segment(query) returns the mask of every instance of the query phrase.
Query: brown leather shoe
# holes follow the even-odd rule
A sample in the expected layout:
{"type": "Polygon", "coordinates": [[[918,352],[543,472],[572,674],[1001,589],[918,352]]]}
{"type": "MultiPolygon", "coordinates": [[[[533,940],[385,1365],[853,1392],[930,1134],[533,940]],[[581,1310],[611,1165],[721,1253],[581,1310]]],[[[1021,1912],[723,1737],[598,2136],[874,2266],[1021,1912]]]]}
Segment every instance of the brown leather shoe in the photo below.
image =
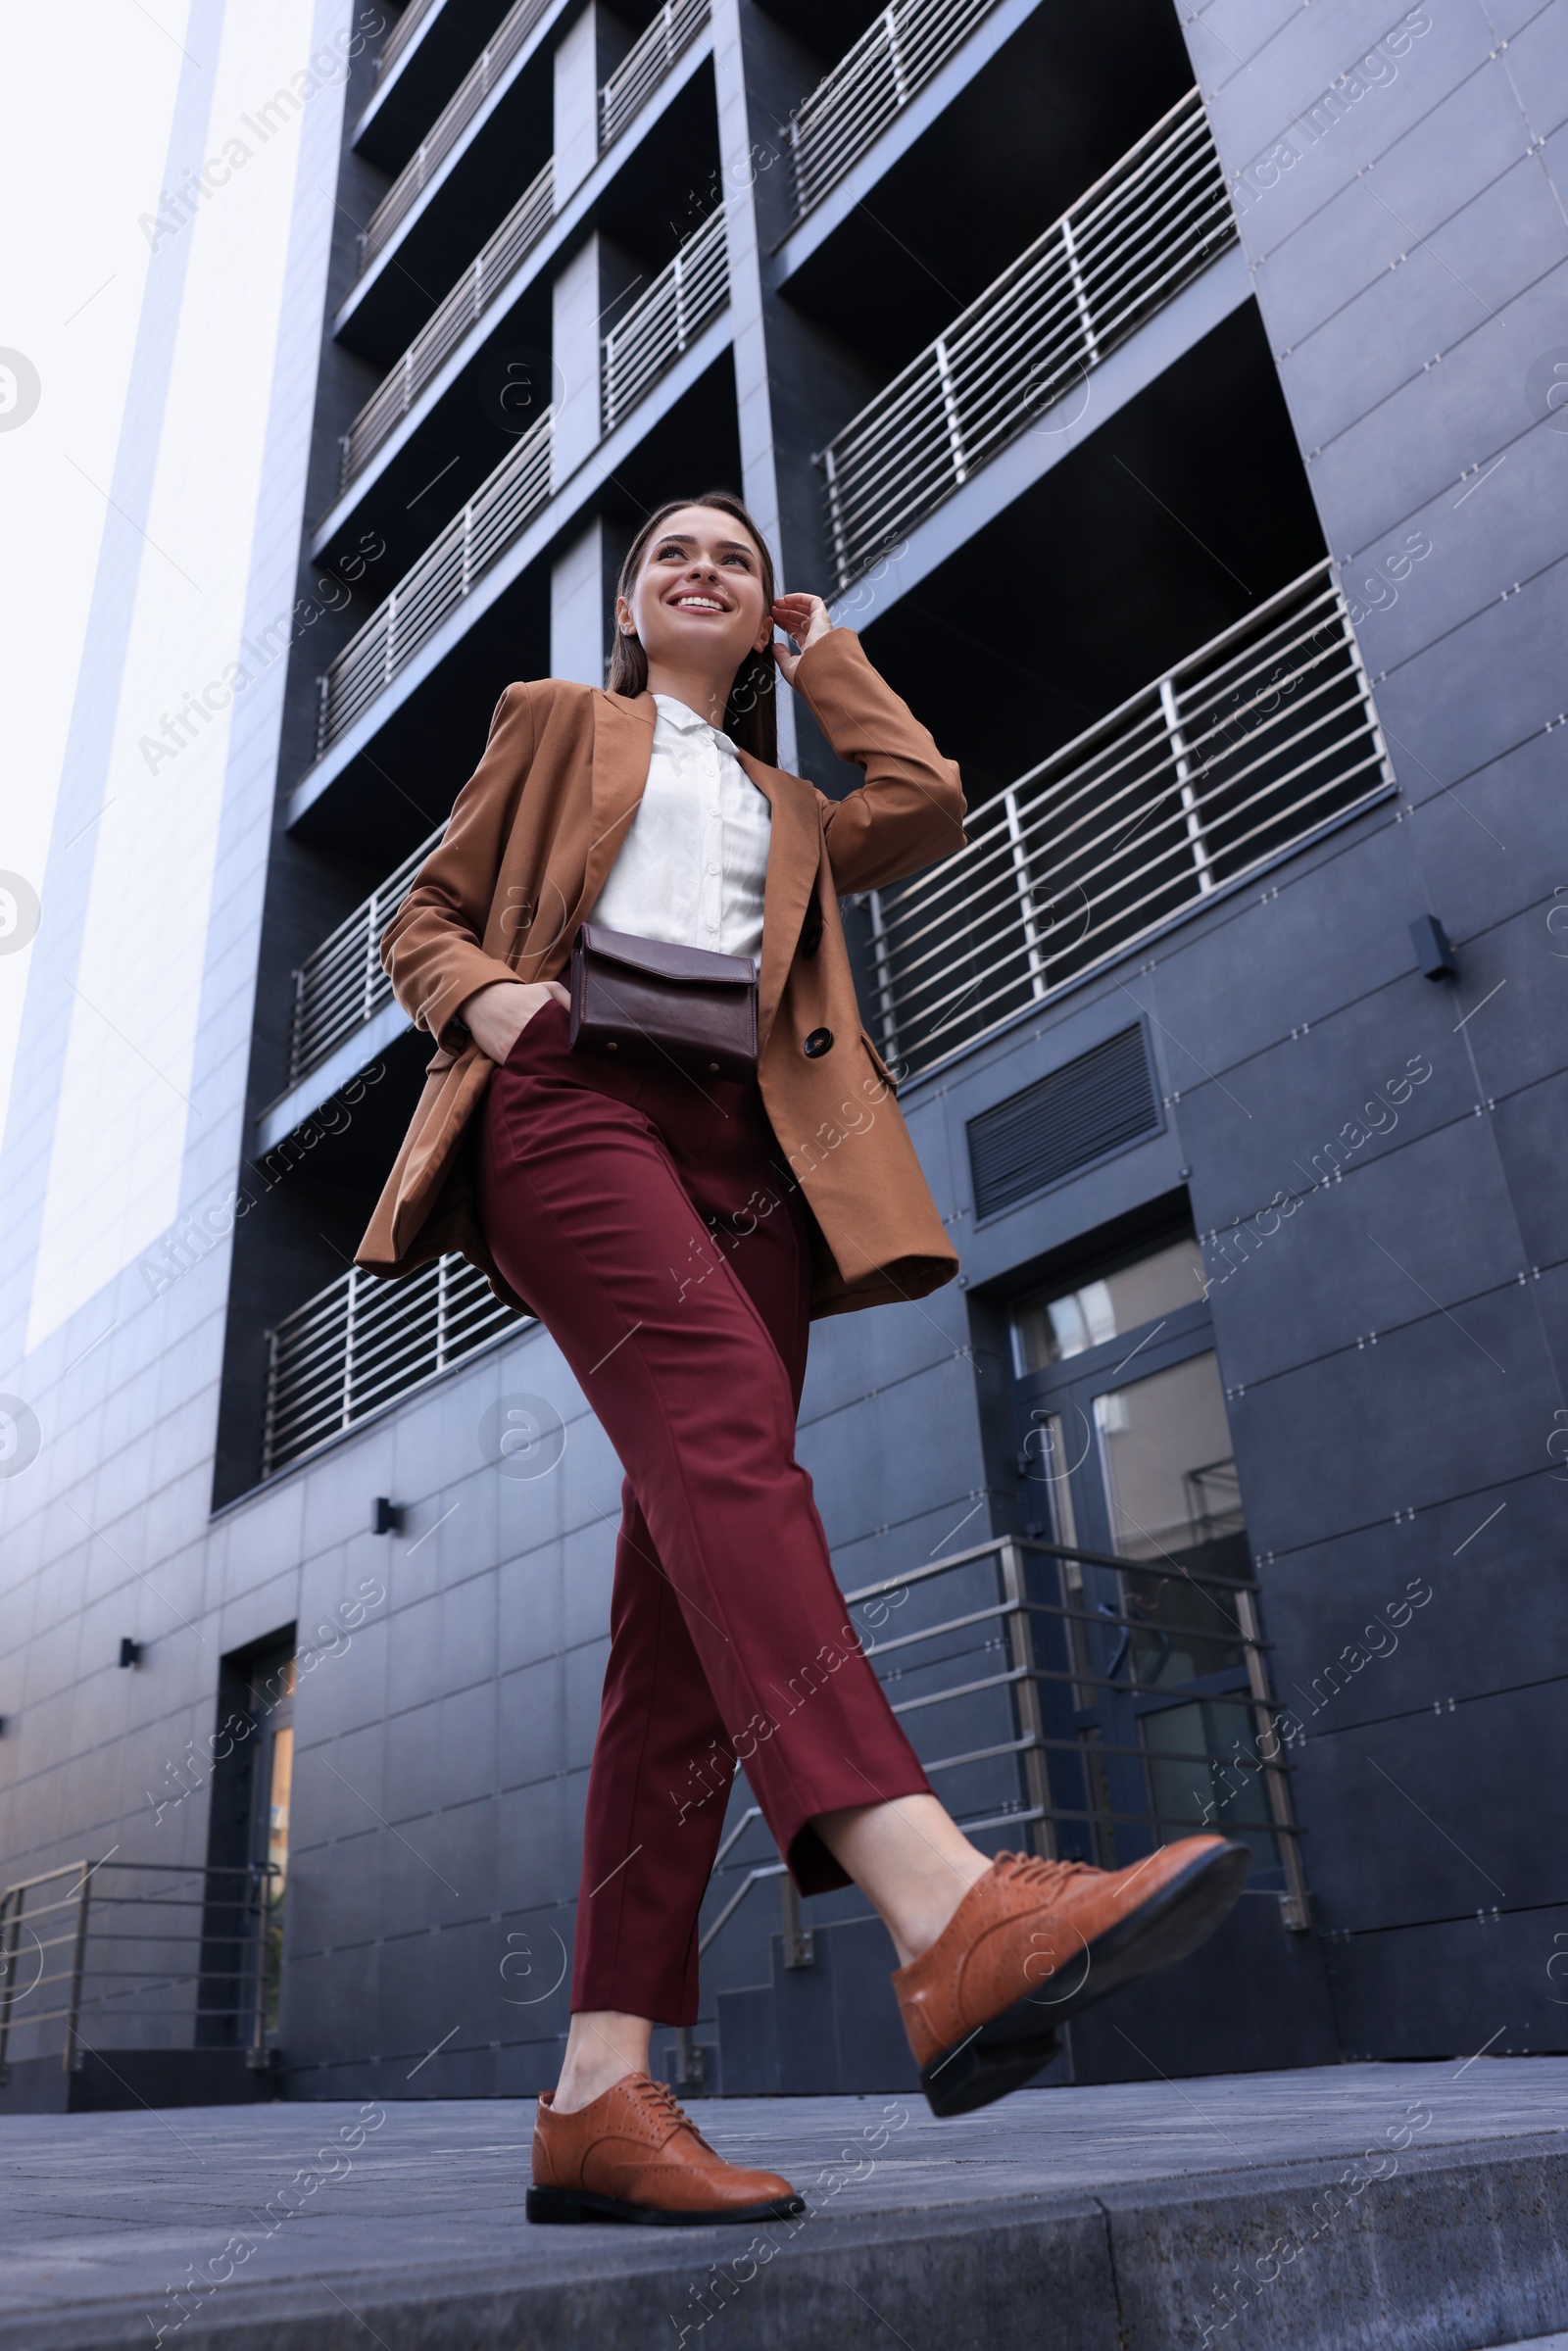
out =
{"type": "Polygon", "coordinates": [[[1220,1924],[1241,1892],[1251,1858],[1246,1845],[1211,1836],[1181,1839],[1117,1872],[1001,1851],[990,1872],[970,1888],[934,1945],[892,1977],[926,2098],[938,2116],[971,2112],[1030,2081],[1059,2049],[1058,2025],[1138,1977],[1187,1956],[1220,1924]]]}
{"type": "Polygon", "coordinates": [[[654,2225],[692,2225],[718,2222],[746,2223],[787,2218],[805,2211],[804,2201],[781,2176],[732,2166],[716,2154],[685,2115],[667,2086],[636,2073],[624,2077],[583,2109],[558,2116],[553,2109],[553,2093],[540,2094],[533,2144],[533,2181],[524,2203],[531,2223],[569,2223],[607,2219],[654,2225]]]}

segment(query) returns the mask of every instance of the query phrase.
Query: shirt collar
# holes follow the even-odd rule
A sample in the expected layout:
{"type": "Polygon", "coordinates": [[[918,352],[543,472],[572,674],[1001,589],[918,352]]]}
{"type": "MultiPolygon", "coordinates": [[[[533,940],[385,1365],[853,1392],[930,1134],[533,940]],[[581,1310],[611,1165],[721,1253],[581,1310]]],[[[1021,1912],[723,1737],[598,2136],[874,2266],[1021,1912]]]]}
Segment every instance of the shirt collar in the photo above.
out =
{"type": "Polygon", "coordinates": [[[735,748],[728,737],[676,698],[663,694],[655,694],[653,698],[658,715],[683,734],[710,734],[720,744],[731,750],[735,748]]]}

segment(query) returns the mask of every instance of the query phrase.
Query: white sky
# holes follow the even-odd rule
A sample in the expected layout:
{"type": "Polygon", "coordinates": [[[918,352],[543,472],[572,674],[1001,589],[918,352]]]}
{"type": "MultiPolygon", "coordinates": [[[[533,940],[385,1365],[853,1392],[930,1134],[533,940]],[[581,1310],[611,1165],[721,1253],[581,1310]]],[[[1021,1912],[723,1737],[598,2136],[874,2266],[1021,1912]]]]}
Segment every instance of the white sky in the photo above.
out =
{"type": "MultiPolygon", "coordinates": [[[[40,889],[103,527],[150,252],[136,220],[158,201],[186,32],[186,0],[87,0],[67,19],[31,0],[3,0],[0,15],[0,216],[8,222],[0,296],[0,347],[24,352],[42,377],[40,404],[28,423],[0,435],[0,869],[19,871],[40,889]]],[[[0,1110],[8,1098],[30,953],[0,955],[0,1110]]]]}

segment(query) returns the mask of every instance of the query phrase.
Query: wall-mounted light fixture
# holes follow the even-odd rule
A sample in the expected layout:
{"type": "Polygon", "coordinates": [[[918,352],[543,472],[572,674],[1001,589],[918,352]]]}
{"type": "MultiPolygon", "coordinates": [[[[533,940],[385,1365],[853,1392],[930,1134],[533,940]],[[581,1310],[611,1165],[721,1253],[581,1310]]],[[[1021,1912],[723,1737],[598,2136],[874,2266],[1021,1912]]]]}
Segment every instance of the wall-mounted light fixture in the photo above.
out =
{"type": "Polygon", "coordinates": [[[396,1503],[386,1496],[378,1496],[373,1498],[372,1507],[371,1532],[378,1536],[399,1533],[403,1530],[406,1506],[396,1503]]]}
{"type": "Polygon", "coordinates": [[[1410,923],[1409,928],[1420,970],[1431,980],[1452,979],[1457,974],[1457,963],[1455,954],[1440,920],[1430,913],[1421,915],[1410,923]]]}
{"type": "Polygon", "coordinates": [[[122,1669],[139,1665],[142,1654],[142,1643],[129,1638],[122,1638],[120,1642],[119,1657],[119,1666],[122,1669]]]}

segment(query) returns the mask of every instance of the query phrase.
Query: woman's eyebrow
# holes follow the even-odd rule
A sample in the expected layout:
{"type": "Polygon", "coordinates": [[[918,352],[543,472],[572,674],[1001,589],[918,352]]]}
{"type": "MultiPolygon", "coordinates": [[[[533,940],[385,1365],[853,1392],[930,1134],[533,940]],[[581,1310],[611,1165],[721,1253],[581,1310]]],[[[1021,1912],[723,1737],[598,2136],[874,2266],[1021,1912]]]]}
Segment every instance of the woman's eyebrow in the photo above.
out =
{"type": "MultiPolygon", "coordinates": [[[[661,533],[656,545],[661,549],[673,544],[688,548],[696,544],[695,535],[678,532],[661,533]]],[[[756,560],[755,550],[749,543],[730,540],[715,543],[720,552],[740,552],[751,560],[756,560]]]]}

